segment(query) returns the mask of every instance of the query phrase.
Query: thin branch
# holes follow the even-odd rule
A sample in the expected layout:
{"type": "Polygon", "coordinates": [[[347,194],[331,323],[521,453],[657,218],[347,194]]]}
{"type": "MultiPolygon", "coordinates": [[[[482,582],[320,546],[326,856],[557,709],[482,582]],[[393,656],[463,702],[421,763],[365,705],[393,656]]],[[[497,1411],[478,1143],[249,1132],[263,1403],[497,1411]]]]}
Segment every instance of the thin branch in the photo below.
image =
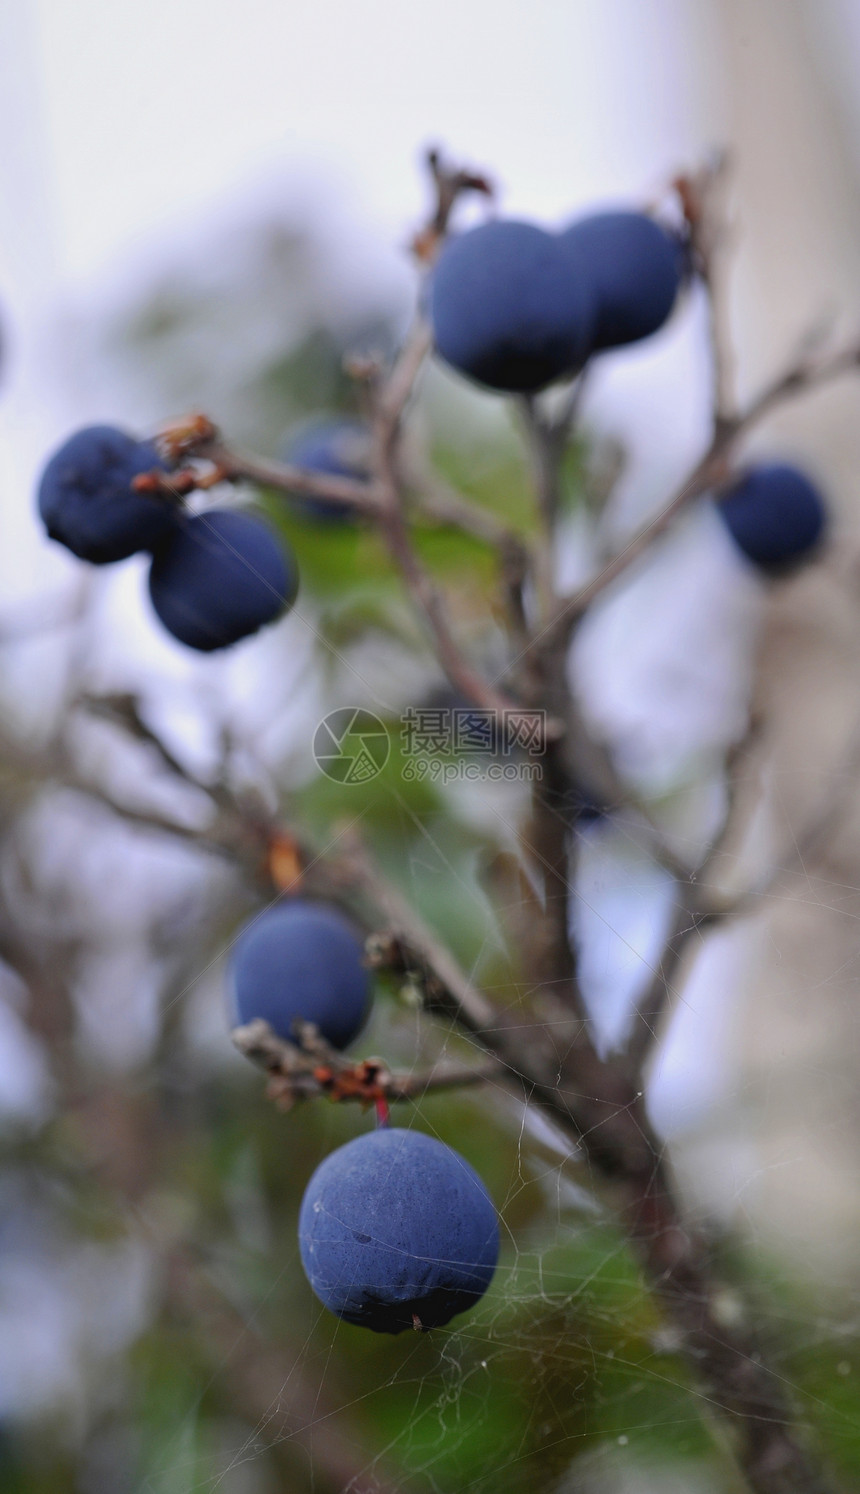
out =
{"type": "Polygon", "coordinates": [[[257,1020],[233,1030],[232,1039],[238,1050],[270,1075],[268,1094],[281,1109],[289,1110],[299,1101],[324,1096],[333,1101],[356,1101],[364,1105],[413,1100],[429,1092],[470,1086],[498,1077],[498,1064],[494,1062],[471,1066],[455,1063],[440,1063],[427,1070],[392,1071],[381,1057],[352,1061],[325,1043],[312,1023],[296,1023],[296,1043],[287,1042],[277,1036],[266,1021],[257,1020]]]}
{"type": "Polygon", "coordinates": [[[411,597],[423,614],[440,664],[453,687],[462,693],[469,702],[481,708],[502,712],[516,703],[483,678],[464,655],[449,625],[446,604],[413,547],[405,512],[405,495],[397,465],[397,447],[403,413],[413,391],[416,378],[431,345],[428,326],[419,318],[377,402],[374,424],[374,447],[376,476],[383,494],[382,533],[411,597]]]}
{"type": "Polygon", "coordinates": [[[237,450],[217,439],[199,447],[199,455],[212,462],[224,481],[245,481],[288,494],[320,498],[370,518],[379,517],[382,496],[374,484],[356,479],[321,473],[264,458],[237,450]]]}
{"type": "Polygon", "coordinates": [[[659,959],[653,970],[647,988],[637,1001],[633,1022],[625,1048],[626,1056],[640,1072],[660,1037],[665,1015],[669,1008],[673,996],[677,995],[679,974],[689,947],[695,937],[700,934],[705,921],[694,906],[693,883],[678,884],[679,905],[659,959]]]}
{"type": "Polygon", "coordinates": [[[759,880],[736,897],[723,901],[714,901],[704,914],[710,923],[743,916],[757,908],[782,880],[793,875],[808,873],[809,869],[821,860],[833,836],[844,822],[850,796],[860,780],[860,725],[854,731],[841,770],[834,775],[832,786],[803,830],[794,838],[789,853],[777,861],[759,880]]]}
{"type": "Polygon", "coordinates": [[[495,194],[494,185],[487,174],[469,169],[449,166],[439,149],[434,147],[427,151],[425,161],[435,195],[434,209],[428,222],[415,236],[413,247],[416,257],[425,262],[431,263],[447,234],[454,208],[462,196],[468,193],[477,193],[491,200],[495,194]]]}
{"type": "Polygon", "coordinates": [[[499,550],[505,550],[514,543],[525,548],[525,540],[495,515],[492,511],[470,500],[437,475],[427,463],[413,454],[404,452],[402,460],[404,479],[410,491],[410,506],[421,519],[456,528],[499,550]]]}
{"type": "Polygon", "coordinates": [[[452,954],[393,885],[381,874],[355,833],[342,838],[345,865],[354,885],[366,895],[382,917],[391,935],[371,956],[379,966],[411,973],[420,972],[434,1007],[455,1013],[467,1029],[475,1031],[496,1026],[497,1012],[489,1001],[460,968],[452,954]]]}
{"type": "MultiPolygon", "coordinates": [[[[842,769],[804,829],[795,837],[788,855],[777,859],[763,876],[737,895],[726,898],[702,891],[734,818],[735,794],[730,790],[724,824],[702,862],[688,880],[676,883],[679,909],[653,977],[637,1005],[637,1019],[626,1052],[640,1068],[658,1038],[665,1012],[674,994],[677,975],[689,943],[706,931],[754,913],[782,881],[793,875],[804,873],[823,855],[832,836],[844,820],[848,798],[860,775],[860,726],[854,730],[842,769]]],[[[752,719],[750,729],[732,753],[736,764],[743,762],[760,732],[758,720],[752,719]]]]}
{"type": "Polygon", "coordinates": [[[555,617],[533,641],[529,648],[545,647],[559,636],[567,637],[593,602],[649,548],[654,541],[668,530],[680,512],[696,497],[721,484],[727,476],[727,460],[738,440],[774,408],[791,398],[810,391],[860,367],[860,341],[855,339],[846,346],[826,353],[805,355],[763,389],[743,411],[716,431],[706,453],[696,464],[666,507],[644,525],[595,577],[561,603],[555,617]]]}
{"type": "Polygon", "coordinates": [[[712,383],[713,427],[716,432],[731,424],[736,416],[734,357],[726,291],[726,255],[731,239],[731,227],[727,218],[726,196],[730,181],[730,158],[728,152],[720,151],[696,173],[676,179],[675,185],[681,198],[690,234],[690,248],[696,270],[704,285],[708,301],[712,383]]]}
{"type": "Polygon", "coordinates": [[[540,538],[535,555],[534,575],[539,621],[546,621],[553,613],[557,604],[555,589],[555,530],[560,500],[560,458],[565,443],[557,428],[543,418],[535,397],[523,396],[517,402],[522,414],[531,464],[540,526],[540,538]]]}

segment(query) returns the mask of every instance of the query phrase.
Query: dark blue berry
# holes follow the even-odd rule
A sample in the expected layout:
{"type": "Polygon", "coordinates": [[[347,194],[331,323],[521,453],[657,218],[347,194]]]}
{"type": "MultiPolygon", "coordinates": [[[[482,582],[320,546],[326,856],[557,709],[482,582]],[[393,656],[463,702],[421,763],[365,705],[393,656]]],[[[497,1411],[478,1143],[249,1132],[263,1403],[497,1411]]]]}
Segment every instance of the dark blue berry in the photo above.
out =
{"type": "Polygon", "coordinates": [[[647,215],[636,211],[610,211],[581,218],[560,236],[561,245],[573,272],[588,286],[592,295],[595,313],[592,335],[592,350],[597,351],[622,345],[650,336],[667,322],[685,274],[686,254],[682,241],[647,215]]]}
{"type": "MultiPolygon", "coordinates": [[[[370,432],[367,426],[358,420],[341,418],[315,421],[295,433],[283,447],[283,460],[291,465],[321,474],[347,478],[358,481],[368,481],[370,476],[370,432]]],[[[324,520],[340,520],[353,518],[353,510],[347,505],[303,494],[295,494],[296,501],[306,514],[324,520]]]]}
{"type": "Polygon", "coordinates": [[[767,573],[777,575],[792,569],[815,551],[823,535],[827,518],[825,505],[819,491],[804,473],[789,464],[761,464],[749,468],[732,487],[718,498],[716,506],[737,546],[752,563],[767,573]]]}
{"type": "Polygon", "coordinates": [[[299,1243],[302,1262],[313,1291],[325,1307],[341,1319],[381,1332],[397,1333],[413,1327],[436,1328],[473,1305],[489,1287],[498,1257],[499,1237],[497,1213],[481,1179],[457,1151],[418,1131],[385,1128],[363,1135],[330,1154],[315,1171],[306,1189],[299,1216],[299,1243]]]}
{"type": "Polygon", "coordinates": [[[230,646],[279,616],[294,601],[299,583],[294,558],[265,522],[247,513],[228,510],[212,510],[194,516],[182,515],[172,534],[154,556],[148,583],[153,606],[164,627],[181,642],[203,652],[230,646]]]}
{"type": "Polygon", "coordinates": [[[152,550],[169,534],[175,523],[175,509],[163,496],[137,493],[130,487],[134,476],[165,466],[153,442],[139,441],[110,425],[83,428],[68,439],[50,458],[41,477],[38,494],[38,508],[49,535],[82,559],[99,565],[121,560],[140,550],[152,550]]]}
{"type": "Polygon", "coordinates": [[[261,1017],[284,1039],[292,1040],[297,1019],[314,1023],[332,1047],[345,1048],[359,1032],[366,1016],[371,978],[363,964],[363,942],[350,921],[335,908],[324,903],[295,898],[267,910],[244,927],[235,944],[232,960],[232,978],[236,1011],[241,1024],[261,1017]]]}
{"type": "Polygon", "coordinates": [[[572,268],[557,236],[529,223],[506,220],[487,223],[446,242],[430,280],[429,308],[437,352],[446,362],[475,381],[501,391],[530,393],[579,370],[590,348],[594,314],[590,284],[572,268]]]}

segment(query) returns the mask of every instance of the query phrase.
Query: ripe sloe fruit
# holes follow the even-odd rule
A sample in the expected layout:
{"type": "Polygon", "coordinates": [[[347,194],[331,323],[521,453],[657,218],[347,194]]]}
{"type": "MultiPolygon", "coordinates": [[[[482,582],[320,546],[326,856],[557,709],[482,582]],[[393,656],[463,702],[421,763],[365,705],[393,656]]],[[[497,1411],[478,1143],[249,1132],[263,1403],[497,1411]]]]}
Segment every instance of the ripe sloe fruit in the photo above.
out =
{"type": "Polygon", "coordinates": [[[592,351],[615,347],[645,338],[658,330],[669,317],[684,276],[686,255],[683,243],[648,215],[634,211],[612,211],[589,215],[577,221],[560,236],[560,242],[572,268],[592,292],[595,316],[592,334],[592,351]]]}
{"type": "Polygon", "coordinates": [[[718,498],[716,506],[737,546],[750,561],[764,572],[775,575],[788,571],[808,557],[816,548],[824,532],[827,516],[824,502],[816,487],[802,471],[788,464],[759,464],[748,469],[732,487],[718,498]]]}
{"type": "Polygon", "coordinates": [[[39,483],[38,508],[50,537],[62,543],[79,558],[99,565],[121,560],[138,551],[154,549],[171,531],[175,523],[175,510],[163,496],[135,493],[130,484],[136,475],[165,466],[154,443],[139,440],[112,426],[91,426],[74,433],[49,459],[39,483]]]}
{"type": "Polygon", "coordinates": [[[363,942],[349,920],[332,905],[303,899],[293,899],[269,909],[249,923],[240,934],[233,950],[232,976],[237,1017],[243,1024],[262,1017],[282,1039],[293,1040],[293,1023],[299,1019],[315,1024],[332,1047],[344,1048],[354,1039],[364,1022],[368,1003],[370,980],[363,961],[363,942]]]}
{"type": "Polygon", "coordinates": [[[232,510],[212,510],[193,516],[181,515],[174,531],[154,556],[149,579],[150,596],[156,613],[167,630],[182,643],[201,651],[213,651],[233,644],[279,616],[294,601],[298,585],[297,568],[292,555],[265,522],[249,514],[232,510]]]}
{"type": "Polygon", "coordinates": [[[503,220],[486,223],[448,241],[442,249],[430,283],[429,308],[437,352],[447,363],[477,382],[501,391],[530,393],[578,370],[590,350],[594,311],[590,283],[572,267],[558,237],[524,221],[503,220]]]}
{"type": "MultiPolygon", "coordinates": [[[[367,482],[370,474],[370,433],[366,425],[357,420],[345,418],[318,420],[299,430],[283,447],[283,459],[290,464],[313,472],[367,482]]],[[[320,519],[347,520],[354,516],[350,506],[305,494],[296,494],[296,501],[307,515],[320,519]]]]}
{"type": "Polygon", "coordinates": [[[360,1136],[327,1156],[310,1179],[299,1213],[299,1246],[303,1265],[315,1295],[335,1316],[379,1332],[397,1333],[415,1326],[432,1329],[475,1304],[490,1284],[498,1257],[499,1233],[496,1210],[481,1179],[459,1154],[438,1140],[413,1130],[383,1128],[360,1136]]]}

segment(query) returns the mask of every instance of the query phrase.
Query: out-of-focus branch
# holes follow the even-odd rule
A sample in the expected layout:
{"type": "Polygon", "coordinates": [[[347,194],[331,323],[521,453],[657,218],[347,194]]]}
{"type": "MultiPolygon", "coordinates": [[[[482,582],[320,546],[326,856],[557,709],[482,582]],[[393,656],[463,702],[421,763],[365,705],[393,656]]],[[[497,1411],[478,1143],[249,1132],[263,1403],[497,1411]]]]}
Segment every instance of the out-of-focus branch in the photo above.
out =
{"type": "Polygon", "coordinates": [[[658,1041],[664,1017],[672,999],[677,993],[677,981],[685,958],[694,939],[699,936],[706,921],[697,909],[694,884],[689,882],[677,884],[678,906],[661,954],[653,970],[647,988],[637,1002],[634,1020],[626,1047],[627,1056],[637,1071],[641,1070],[658,1041]]]}
{"type": "Polygon", "coordinates": [[[757,882],[734,898],[719,901],[714,899],[704,914],[710,922],[743,916],[755,910],[783,879],[799,874],[805,874],[820,861],[832,837],[844,821],[851,795],[860,781],[860,725],[854,731],[841,768],[834,776],[832,785],[805,827],[793,839],[789,852],[775,863],[757,882]]]}
{"type": "Polygon", "coordinates": [[[439,148],[434,147],[426,152],[425,162],[435,197],[434,207],[428,222],[415,236],[412,248],[418,259],[427,263],[432,262],[448,231],[454,208],[462,196],[471,193],[492,199],[495,193],[493,183],[487,174],[467,168],[449,166],[439,148]]]}
{"type": "Polygon", "coordinates": [[[411,598],[423,614],[439,662],[452,686],[476,707],[502,712],[516,703],[482,677],[464,655],[450,627],[446,603],[414,549],[405,511],[405,487],[399,470],[397,449],[402,416],[413,390],[416,377],[431,346],[428,326],[419,318],[377,401],[374,420],[374,464],[377,481],[383,494],[382,533],[411,598]]]}
{"type": "Polygon", "coordinates": [[[175,777],[207,796],[222,813],[233,816],[245,825],[252,821],[256,830],[272,829],[272,821],[258,809],[253,815],[248,804],[240,800],[222,778],[207,779],[195,774],[188,765],[177,756],[160,735],[145,719],[139,697],[130,692],[117,692],[98,694],[88,692],[79,696],[74,703],[79,709],[119,727],[130,737],[155,750],[164,765],[175,777]]]}
{"type": "MultiPolygon", "coordinates": [[[[708,888],[708,881],[734,818],[736,795],[730,783],[724,824],[702,862],[687,879],[677,879],[678,912],[651,981],[637,1005],[637,1019],[627,1048],[628,1056],[641,1068],[658,1038],[667,1009],[675,992],[676,978],[690,942],[717,926],[755,913],[779,884],[790,876],[808,872],[827,849],[828,842],[843,820],[851,793],[860,780],[860,726],[854,730],[842,767],[806,826],[794,837],[788,855],[777,859],[761,878],[735,896],[724,897],[708,888]]],[[[748,732],[731,754],[736,774],[759,734],[760,725],[754,717],[748,732]]]]}
{"type": "Polygon", "coordinates": [[[350,478],[320,473],[238,451],[216,439],[199,449],[200,456],[212,462],[220,475],[220,481],[245,481],[289,494],[320,498],[370,518],[378,517],[380,508],[380,493],[373,484],[350,478]]]}
{"type": "Polygon", "coordinates": [[[769,412],[788,400],[817,388],[860,367],[860,340],[855,339],[843,347],[824,352],[805,353],[783,373],[774,378],[737,416],[725,421],[715,433],[706,453],[695,465],[669,503],[653,518],[644,525],[595,577],[561,603],[555,616],[530,645],[530,649],[543,648],[553,643],[558,636],[567,637],[594,601],[646,551],[652,543],[669,529],[680,512],[696,497],[722,484],[728,475],[727,461],[738,441],[769,412]]]}
{"type": "Polygon", "coordinates": [[[730,184],[731,168],[729,153],[724,150],[719,152],[698,171],[676,179],[674,184],[681,200],[689,231],[691,255],[694,267],[704,285],[707,294],[709,317],[709,343],[711,351],[713,427],[716,432],[731,424],[736,414],[734,386],[734,358],[726,292],[727,253],[732,232],[727,212],[727,192],[730,184]]]}
{"type": "MultiPolygon", "coordinates": [[[[21,784],[39,787],[52,785],[73,790],[95,800],[130,825],[168,835],[238,862],[253,880],[269,880],[268,854],[277,831],[274,823],[255,813],[225,792],[220,794],[190,773],[144,723],[139,735],[128,712],[113,713],[108,705],[98,712],[157,749],[166,765],[183,781],[210,794],[215,812],[212,821],[204,825],[190,824],[153,807],[130,804],[117,797],[107,786],[82,770],[64,735],[47,747],[34,748],[5,735],[0,737],[0,763],[6,773],[14,774],[21,784]]],[[[75,702],[92,711],[99,697],[80,698],[75,702]]],[[[128,702],[129,696],[103,699],[128,702]]]]}

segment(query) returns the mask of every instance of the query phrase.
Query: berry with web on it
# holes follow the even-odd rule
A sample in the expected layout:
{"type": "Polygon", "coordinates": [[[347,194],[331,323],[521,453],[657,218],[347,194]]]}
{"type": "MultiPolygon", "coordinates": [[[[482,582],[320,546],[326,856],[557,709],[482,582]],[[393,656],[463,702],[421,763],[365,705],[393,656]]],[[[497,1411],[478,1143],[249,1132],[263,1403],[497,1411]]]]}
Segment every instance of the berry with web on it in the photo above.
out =
{"type": "Polygon", "coordinates": [[[153,442],[139,440],[112,426],[90,426],[77,431],[57,449],[46,464],[39,483],[37,508],[49,534],[79,558],[97,565],[121,561],[138,551],[152,551],[172,533],[177,521],[177,512],[167,497],[136,492],[132,481],[142,474],[166,466],[153,442]]]}
{"type": "Polygon", "coordinates": [[[440,1141],[416,1131],[384,1127],[350,1141],[324,1159],[311,1178],[302,1201],[299,1220],[299,1243],[302,1262],[313,1292],[330,1312],[348,1322],[386,1333],[440,1327],[481,1299],[493,1277],[499,1250],[498,1215],[482,1181],[461,1155],[440,1141]]]}
{"type": "Polygon", "coordinates": [[[716,507],[735,543],[744,555],[761,571],[776,576],[792,570],[815,552],[823,536],[827,520],[827,512],[823,499],[815,486],[803,472],[789,464],[772,463],[752,465],[717,499],[716,507]]]}
{"type": "Polygon", "coordinates": [[[285,612],[294,602],[298,588],[298,570],[292,553],[263,520],[237,510],[211,510],[192,516],[181,513],[168,540],[156,551],[150,571],[149,592],[155,611],[166,630],[187,646],[205,652],[225,648],[250,635],[285,612]]]}
{"type": "Polygon", "coordinates": [[[352,924],[335,906],[297,897],[266,910],[247,924],[237,939],[233,953],[231,970],[235,1010],[242,1025],[257,1019],[265,1020],[282,1039],[294,1041],[294,1024],[299,1021],[313,1023],[330,1046],[343,1050],[357,1035],[366,1019],[370,989],[370,975],[364,964],[364,944],[352,924]]]}

